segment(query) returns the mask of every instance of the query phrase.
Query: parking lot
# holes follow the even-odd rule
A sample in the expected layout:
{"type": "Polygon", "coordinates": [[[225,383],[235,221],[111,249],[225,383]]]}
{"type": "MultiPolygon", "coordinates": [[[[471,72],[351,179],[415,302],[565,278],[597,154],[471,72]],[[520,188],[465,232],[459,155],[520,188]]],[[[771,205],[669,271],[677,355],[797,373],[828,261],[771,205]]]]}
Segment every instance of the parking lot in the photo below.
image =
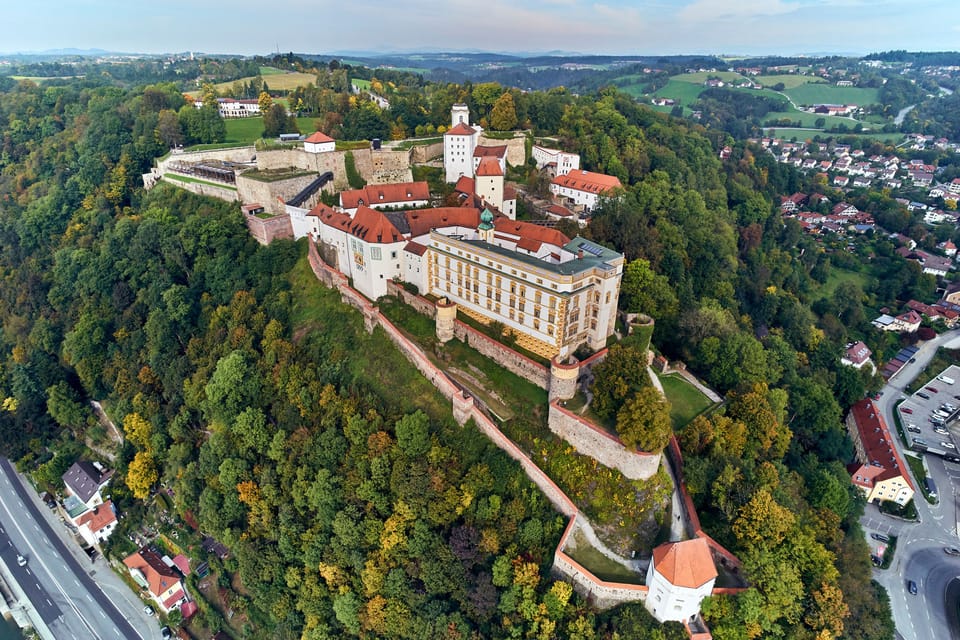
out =
{"type": "Polygon", "coordinates": [[[952,366],[928,382],[899,406],[900,417],[907,437],[912,449],[943,456],[945,461],[960,465],[960,453],[957,449],[957,442],[960,435],[960,367],[952,366]]]}

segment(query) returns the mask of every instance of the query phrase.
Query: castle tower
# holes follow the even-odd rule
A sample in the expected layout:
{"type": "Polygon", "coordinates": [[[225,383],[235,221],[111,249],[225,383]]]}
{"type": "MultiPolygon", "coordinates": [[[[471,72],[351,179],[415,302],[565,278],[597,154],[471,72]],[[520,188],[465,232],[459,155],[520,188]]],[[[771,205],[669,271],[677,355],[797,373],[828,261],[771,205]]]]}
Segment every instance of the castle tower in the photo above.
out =
{"type": "Polygon", "coordinates": [[[645,605],[655,619],[661,622],[669,620],[684,622],[699,614],[699,608],[703,598],[710,595],[718,575],[707,543],[702,537],[689,540],[664,543],[654,549],[646,580],[649,590],[645,605]]]}
{"type": "Polygon", "coordinates": [[[473,155],[478,142],[481,128],[469,126],[469,108],[463,104],[454,104],[451,110],[451,127],[444,135],[444,159],[445,181],[449,183],[456,183],[461,176],[473,177],[473,155]]]}
{"type": "Polygon", "coordinates": [[[502,211],[504,196],[504,174],[498,161],[492,157],[484,157],[477,166],[475,173],[475,193],[482,198],[485,202],[502,211]]]}
{"type": "Polygon", "coordinates": [[[480,222],[478,228],[480,239],[491,244],[493,242],[494,228],[493,222],[494,218],[493,214],[489,209],[485,208],[480,215],[480,222]]]}
{"type": "Polygon", "coordinates": [[[456,303],[451,302],[444,298],[436,303],[436,336],[441,343],[445,343],[454,338],[454,331],[457,309],[456,303]]]}
{"type": "Polygon", "coordinates": [[[466,104],[458,103],[451,106],[451,128],[455,127],[459,124],[463,124],[469,126],[469,108],[466,104]]]}
{"type": "Polygon", "coordinates": [[[551,402],[555,400],[570,400],[576,393],[580,367],[580,363],[576,358],[571,356],[567,361],[563,361],[556,356],[550,361],[550,374],[548,390],[548,400],[551,402]]]}

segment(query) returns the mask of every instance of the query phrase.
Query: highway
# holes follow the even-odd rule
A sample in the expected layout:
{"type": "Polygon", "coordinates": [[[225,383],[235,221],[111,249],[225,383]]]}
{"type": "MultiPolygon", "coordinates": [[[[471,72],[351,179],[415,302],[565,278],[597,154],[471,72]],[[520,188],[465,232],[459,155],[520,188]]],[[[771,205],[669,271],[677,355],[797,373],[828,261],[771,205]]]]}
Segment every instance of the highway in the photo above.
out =
{"type": "MultiPolygon", "coordinates": [[[[959,547],[957,494],[960,487],[960,465],[948,463],[936,455],[924,455],[926,465],[939,490],[940,501],[934,505],[928,504],[918,486],[914,500],[919,516],[919,523],[906,522],[880,513],[876,505],[867,505],[861,524],[868,535],[873,532],[898,536],[896,556],[889,570],[874,569],[873,576],[888,592],[898,636],[904,640],[944,640],[948,638],[960,639],[956,610],[960,596],[960,558],[944,554],[944,547],[959,547]],[[906,585],[906,580],[914,580],[918,586],[918,595],[910,595],[906,585]]],[[[890,430],[895,445],[903,455],[907,451],[896,432],[894,413],[897,401],[905,397],[904,389],[923,371],[941,345],[960,349],[960,333],[954,331],[943,334],[924,344],[898,375],[885,386],[877,404],[890,430]]],[[[960,431],[955,424],[948,427],[956,441],[960,431]]],[[[868,538],[871,548],[876,550],[878,542],[868,538]]],[[[951,393],[960,393],[960,379],[951,393]]],[[[916,422],[912,416],[905,416],[905,422],[916,422]]]]}
{"type": "Polygon", "coordinates": [[[99,572],[110,572],[109,568],[102,564],[97,568],[90,564],[83,565],[67,547],[48,521],[50,514],[42,513],[32,490],[23,486],[9,461],[0,458],[0,554],[57,640],[94,638],[98,640],[140,640],[159,634],[154,621],[152,632],[142,635],[128,622],[129,615],[122,614],[91,577],[99,572]],[[26,567],[18,567],[15,557],[18,552],[28,559],[26,567]]]}

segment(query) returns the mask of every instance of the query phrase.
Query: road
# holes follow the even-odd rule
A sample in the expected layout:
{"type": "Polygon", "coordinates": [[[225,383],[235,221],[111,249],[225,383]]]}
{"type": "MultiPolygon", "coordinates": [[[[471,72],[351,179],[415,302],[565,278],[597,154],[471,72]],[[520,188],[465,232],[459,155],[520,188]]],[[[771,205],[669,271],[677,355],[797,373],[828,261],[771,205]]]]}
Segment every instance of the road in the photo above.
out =
{"type": "Polygon", "coordinates": [[[0,529],[3,533],[0,539],[0,553],[18,579],[23,578],[21,585],[56,639],[138,640],[159,636],[159,629],[154,621],[153,629],[142,635],[127,620],[138,617],[129,613],[122,614],[90,576],[111,571],[100,560],[99,567],[94,567],[88,559],[78,560],[74,550],[68,550],[59,532],[55,532],[49,521],[50,513],[42,513],[34,493],[23,485],[9,461],[0,458],[0,529]],[[28,559],[27,567],[17,567],[16,556],[18,552],[28,559]]]}
{"type": "MultiPolygon", "coordinates": [[[[875,505],[868,505],[861,523],[867,533],[876,532],[898,536],[896,555],[890,570],[874,570],[873,576],[888,592],[896,628],[902,640],[937,640],[960,637],[956,622],[956,608],[960,591],[960,583],[953,582],[960,577],[960,558],[948,556],[943,551],[944,547],[959,546],[957,496],[960,485],[960,465],[945,462],[939,456],[925,455],[928,473],[934,480],[939,490],[940,501],[934,505],[927,503],[918,487],[914,501],[919,515],[919,523],[909,523],[880,513],[875,505]],[[910,595],[905,581],[913,579],[918,584],[918,595],[910,595]]],[[[889,427],[896,447],[904,454],[906,450],[896,433],[894,413],[896,402],[904,397],[904,390],[927,366],[940,346],[960,348],[960,332],[948,332],[922,345],[914,357],[884,389],[877,404],[889,427]]],[[[875,550],[878,543],[874,539],[867,540],[875,550]]],[[[960,393],[960,380],[957,381],[955,393],[960,393]]],[[[956,436],[957,426],[950,429],[956,436]]]]}

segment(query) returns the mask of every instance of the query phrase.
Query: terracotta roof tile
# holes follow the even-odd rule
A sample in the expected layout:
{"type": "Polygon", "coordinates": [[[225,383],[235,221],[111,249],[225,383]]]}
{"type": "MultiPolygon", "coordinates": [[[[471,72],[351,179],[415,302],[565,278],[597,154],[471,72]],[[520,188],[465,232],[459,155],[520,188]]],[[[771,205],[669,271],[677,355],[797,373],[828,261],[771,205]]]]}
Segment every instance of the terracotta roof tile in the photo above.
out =
{"type": "Polygon", "coordinates": [[[473,157],[477,158],[492,157],[497,158],[497,159],[506,157],[507,149],[507,145],[493,146],[478,145],[474,150],[473,157]]]}
{"type": "Polygon", "coordinates": [[[496,157],[484,156],[480,161],[475,173],[478,176],[486,177],[503,176],[503,172],[496,157]]]}
{"type": "Polygon", "coordinates": [[[142,573],[147,582],[149,590],[154,596],[159,596],[179,581],[179,576],[163,562],[159,555],[147,548],[143,548],[124,559],[124,563],[128,568],[138,570],[142,573]]]}
{"type": "Polygon", "coordinates": [[[475,193],[475,181],[473,178],[464,175],[459,178],[454,188],[456,192],[467,194],[471,195],[475,193]]]}
{"type": "Polygon", "coordinates": [[[476,133],[475,129],[463,123],[458,123],[457,125],[447,131],[446,131],[444,135],[472,135],[476,133]]]}
{"type": "Polygon", "coordinates": [[[871,400],[864,399],[854,405],[851,410],[867,459],[860,462],[866,465],[877,463],[884,471],[874,477],[875,482],[899,476],[903,477],[907,485],[914,489],[910,474],[905,472],[906,466],[893,442],[885,421],[877,408],[871,400]]]}
{"type": "Polygon", "coordinates": [[[312,143],[317,144],[324,143],[335,142],[335,140],[321,132],[317,131],[305,139],[305,143],[312,143]]]}
{"type": "Polygon", "coordinates": [[[578,169],[574,170],[567,174],[554,178],[552,183],[564,187],[586,192],[600,194],[623,186],[617,177],[578,169]]]}
{"type": "Polygon", "coordinates": [[[377,205],[400,205],[413,202],[429,200],[430,194],[428,182],[413,182],[372,185],[368,185],[361,189],[343,191],[340,195],[341,206],[346,209],[354,209],[363,204],[368,206],[377,205]]]}
{"type": "Polygon", "coordinates": [[[427,247],[419,243],[413,241],[410,241],[405,245],[404,250],[405,251],[422,257],[427,250],[427,247]]]}
{"type": "Polygon", "coordinates": [[[560,232],[555,229],[530,223],[511,220],[505,217],[496,218],[494,222],[496,232],[503,234],[507,234],[530,240],[537,240],[544,243],[562,247],[569,243],[570,239],[560,232]]]}
{"type": "Polygon", "coordinates": [[[439,208],[412,210],[406,212],[406,217],[413,237],[425,235],[432,229],[444,227],[457,226],[476,228],[479,224],[480,209],[470,207],[442,207],[439,208]]]}
{"type": "Polygon", "coordinates": [[[350,234],[366,242],[379,244],[400,242],[404,240],[402,234],[382,212],[361,205],[352,220],[349,229],[350,234]]]}
{"type": "Polygon", "coordinates": [[[695,589],[716,578],[718,576],[707,541],[699,537],[681,542],[666,543],[657,547],[653,550],[653,562],[655,570],[673,585],[683,587],[695,589]]]}
{"type": "Polygon", "coordinates": [[[97,532],[116,522],[117,520],[111,500],[108,500],[103,503],[84,513],[76,519],[76,525],[79,526],[86,524],[93,533],[97,532]]]}

